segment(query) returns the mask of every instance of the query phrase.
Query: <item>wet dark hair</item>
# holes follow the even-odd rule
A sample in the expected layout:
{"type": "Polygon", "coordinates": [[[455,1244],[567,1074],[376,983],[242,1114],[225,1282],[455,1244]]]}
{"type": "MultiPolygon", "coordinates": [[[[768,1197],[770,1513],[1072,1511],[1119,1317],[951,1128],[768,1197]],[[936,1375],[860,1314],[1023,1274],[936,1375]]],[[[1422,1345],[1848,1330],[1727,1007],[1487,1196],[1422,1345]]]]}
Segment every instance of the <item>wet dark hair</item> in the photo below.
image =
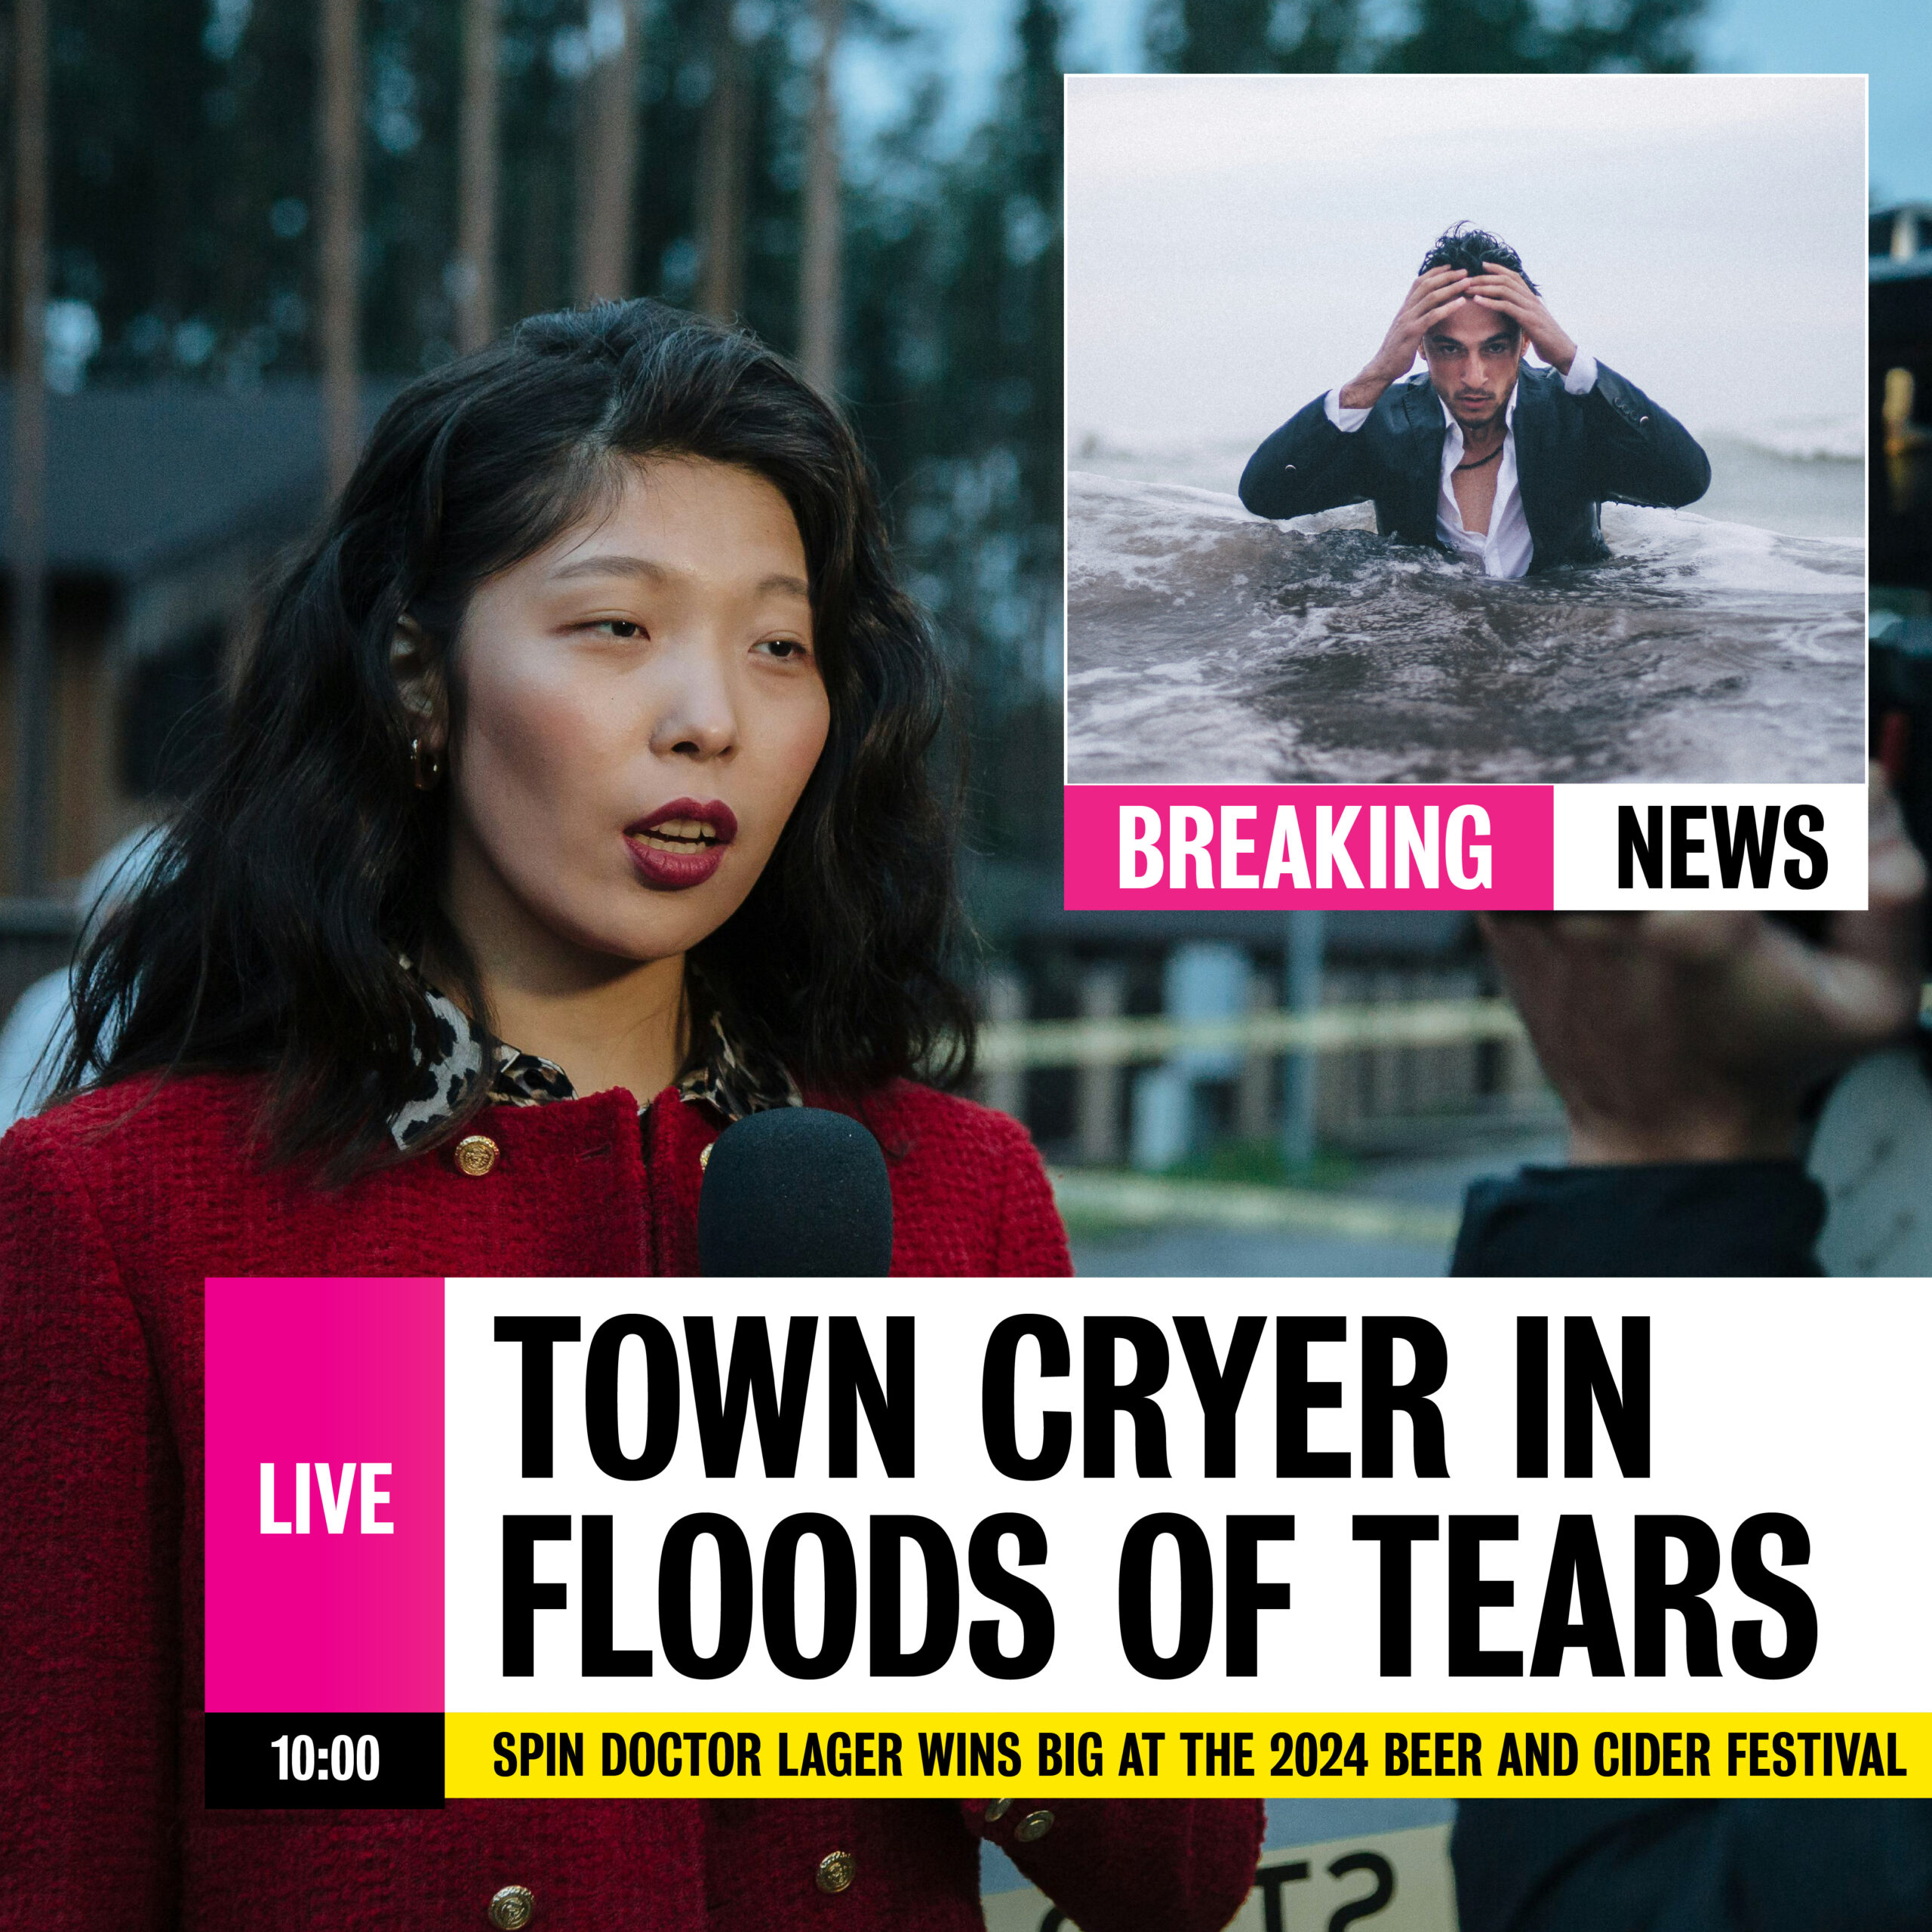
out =
{"type": "MultiPolygon", "coordinates": [[[[1540,293],[1537,285],[1529,278],[1516,251],[1493,234],[1460,221],[1443,232],[1432,245],[1417,270],[1418,275],[1438,267],[1457,268],[1472,275],[1479,274],[1485,263],[1494,263],[1520,275],[1533,293],[1540,293]]],[[[1510,334],[1519,334],[1519,325],[1512,319],[1507,320],[1510,334]]]]}
{"type": "Polygon", "coordinates": [[[1484,264],[1492,262],[1521,276],[1532,291],[1540,293],[1537,285],[1529,278],[1516,251],[1493,234],[1460,221],[1441,233],[1430,247],[1417,272],[1419,275],[1442,266],[1459,269],[1472,274],[1479,273],[1484,264]]]}
{"type": "MultiPolygon", "coordinates": [[[[411,723],[389,663],[398,622],[412,617],[435,653],[450,648],[473,589],[610,502],[629,460],[677,455],[737,466],[768,479],[791,506],[808,561],[816,649],[831,709],[826,746],[764,872],[738,912],[688,955],[692,1040],[700,1041],[714,1014],[742,1050],[777,1058],[803,1085],[852,1097],[899,1076],[957,1077],[971,1061],[972,1013],[948,968],[963,932],[952,863],[956,789],[940,784],[932,762],[946,706],[944,669],[924,620],[894,583],[874,488],[857,442],[837,411],[752,336],[644,300],[530,318],[497,343],[414,382],[383,411],[359,463],[318,534],[279,574],[229,706],[220,754],[172,825],[147,879],[84,948],[75,971],[75,1038],[60,1076],[62,1094],[141,1075],[244,1069],[266,1074],[259,1128],[272,1158],[316,1155],[333,1181],[395,1157],[387,1124],[422,1084],[416,1044],[435,1038],[421,986],[401,961],[430,957],[488,1034],[489,1015],[472,957],[440,906],[449,793],[412,785],[411,723]]],[[[418,1145],[448,1138],[486,1100],[478,1081],[452,1121],[418,1145]]]]}

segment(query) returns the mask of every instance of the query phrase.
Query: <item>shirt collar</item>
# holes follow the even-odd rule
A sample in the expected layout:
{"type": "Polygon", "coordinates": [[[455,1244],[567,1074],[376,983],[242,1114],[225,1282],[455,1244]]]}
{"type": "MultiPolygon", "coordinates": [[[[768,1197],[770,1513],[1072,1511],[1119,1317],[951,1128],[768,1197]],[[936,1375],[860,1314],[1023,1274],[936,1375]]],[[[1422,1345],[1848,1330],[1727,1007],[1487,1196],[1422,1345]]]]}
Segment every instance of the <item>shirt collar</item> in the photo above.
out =
{"type": "MultiPolygon", "coordinates": [[[[462,1007],[419,975],[415,975],[431,1014],[432,1029],[427,1041],[419,1040],[412,1051],[421,1075],[418,1091],[389,1122],[395,1144],[406,1151],[450,1118],[488,1072],[490,1103],[531,1106],[578,1097],[568,1075],[555,1063],[503,1042],[495,1043],[486,1069],[485,1048],[462,1007]]],[[[786,1068],[774,1060],[760,1060],[740,1050],[718,1015],[712,1014],[700,1060],[674,1084],[681,1101],[709,1104],[729,1124],[753,1112],[804,1104],[802,1096],[786,1068]]]]}

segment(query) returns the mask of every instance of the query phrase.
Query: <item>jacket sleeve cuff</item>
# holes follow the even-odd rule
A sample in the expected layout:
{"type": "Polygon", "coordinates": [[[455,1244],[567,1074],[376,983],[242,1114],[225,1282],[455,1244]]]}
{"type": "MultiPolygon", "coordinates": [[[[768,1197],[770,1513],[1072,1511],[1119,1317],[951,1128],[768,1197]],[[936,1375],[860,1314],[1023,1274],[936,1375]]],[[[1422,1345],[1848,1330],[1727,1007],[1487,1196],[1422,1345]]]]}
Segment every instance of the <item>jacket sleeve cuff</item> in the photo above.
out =
{"type": "Polygon", "coordinates": [[[1026,1878],[1054,1900],[1069,1921],[1090,1932],[1131,1932],[1158,1925],[1164,1932],[1223,1932],[1253,1885],[1263,1834],[1263,1807],[1252,1800],[1151,1801],[1035,1797],[959,1801],[968,1832],[1001,1847],[1026,1878]]]}
{"type": "Polygon", "coordinates": [[[1341,387],[1338,386],[1327,392],[1324,402],[1324,413],[1328,420],[1334,427],[1345,433],[1353,433],[1366,422],[1372,412],[1370,408],[1346,408],[1340,403],[1341,387]]]}
{"type": "Polygon", "coordinates": [[[1526,1169],[1512,1178],[1479,1180],[1469,1187],[1451,1269],[1453,1275],[1506,1276],[1790,1276],[1820,1273],[1814,1250],[1826,1213],[1824,1193],[1795,1160],[1526,1169]]]}

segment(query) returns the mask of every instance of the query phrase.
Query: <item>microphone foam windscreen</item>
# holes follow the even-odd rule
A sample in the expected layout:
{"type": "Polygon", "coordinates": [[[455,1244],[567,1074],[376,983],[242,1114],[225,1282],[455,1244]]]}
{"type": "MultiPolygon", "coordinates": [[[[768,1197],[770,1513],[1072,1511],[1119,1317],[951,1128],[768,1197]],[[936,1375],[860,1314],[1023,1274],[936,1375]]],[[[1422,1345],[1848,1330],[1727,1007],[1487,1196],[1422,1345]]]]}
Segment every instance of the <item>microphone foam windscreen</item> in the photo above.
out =
{"type": "Polygon", "coordinates": [[[728,1127],[713,1145],[701,1189],[698,1222],[701,1272],[706,1276],[885,1275],[891,1261],[893,1223],[891,1189],[882,1151],[875,1137],[860,1123],[843,1115],[817,1109],[780,1107],[748,1115],[728,1127]]]}

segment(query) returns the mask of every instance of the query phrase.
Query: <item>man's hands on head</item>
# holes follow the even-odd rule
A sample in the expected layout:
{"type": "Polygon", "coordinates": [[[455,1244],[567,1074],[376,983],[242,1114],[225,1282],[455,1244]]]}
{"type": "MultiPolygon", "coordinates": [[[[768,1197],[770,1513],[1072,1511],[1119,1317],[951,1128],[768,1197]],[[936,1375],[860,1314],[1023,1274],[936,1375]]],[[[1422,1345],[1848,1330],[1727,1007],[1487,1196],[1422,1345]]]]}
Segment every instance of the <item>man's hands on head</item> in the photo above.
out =
{"type": "Polygon", "coordinates": [[[1389,386],[1408,374],[1430,327],[1453,312],[1463,299],[1462,288],[1472,279],[1464,270],[1440,266],[1420,276],[1413,285],[1377,354],[1355,379],[1342,388],[1339,400],[1344,408],[1371,408],[1389,386]]]}
{"type": "Polygon", "coordinates": [[[1489,262],[1478,276],[1447,266],[1431,269],[1415,280],[1375,356],[1353,380],[1343,386],[1338,398],[1343,408],[1371,408],[1386,389],[1408,374],[1430,328],[1467,300],[1485,303],[1516,323],[1540,357],[1566,376],[1578,351],[1576,345],[1519,274],[1489,262]]]}
{"type": "Polygon", "coordinates": [[[1794,1151],[1801,1104],[1807,1090],[1854,1057],[1908,1030],[1918,1008],[1922,970],[1920,946],[1926,872],[1880,771],[1872,775],[1869,910],[1835,915],[1823,947],[1760,914],[1737,912],[1487,916],[1481,921],[1500,970],[1570,1119],[1572,1161],[1583,1165],[1789,1157],[1794,1151]]]}
{"type": "Polygon", "coordinates": [[[1480,275],[1471,278],[1463,292],[1466,298],[1493,306],[1516,323],[1543,360],[1566,377],[1577,352],[1577,345],[1553,318],[1538,295],[1532,291],[1520,275],[1492,262],[1485,263],[1480,275]]]}

